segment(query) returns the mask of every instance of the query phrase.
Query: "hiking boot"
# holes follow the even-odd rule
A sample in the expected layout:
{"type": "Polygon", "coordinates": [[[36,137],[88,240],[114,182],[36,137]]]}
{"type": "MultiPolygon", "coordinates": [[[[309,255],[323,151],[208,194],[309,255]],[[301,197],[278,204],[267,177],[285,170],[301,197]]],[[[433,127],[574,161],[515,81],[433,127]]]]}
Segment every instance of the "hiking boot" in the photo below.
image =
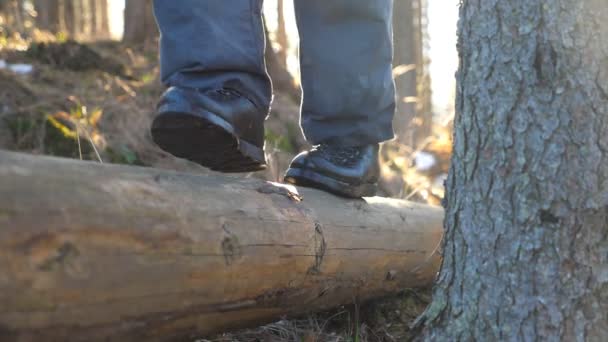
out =
{"type": "Polygon", "coordinates": [[[285,181],[292,184],[307,187],[317,188],[340,196],[352,198],[368,197],[376,194],[380,170],[378,158],[379,144],[354,147],[343,147],[327,144],[322,144],[315,147],[310,151],[302,153],[295,157],[285,175],[285,181]]]}
{"type": "Polygon", "coordinates": [[[267,112],[262,110],[240,93],[232,89],[202,90],[190,88],[171,87],[162,96],[157,108],[157,115],[152,124],[151,131],[153,140],[159,147],[175,156],[189,160],[216,171],[225,172],[245,172],[258,171],[265,168],[264,141],[264,122],[267,112]]]}

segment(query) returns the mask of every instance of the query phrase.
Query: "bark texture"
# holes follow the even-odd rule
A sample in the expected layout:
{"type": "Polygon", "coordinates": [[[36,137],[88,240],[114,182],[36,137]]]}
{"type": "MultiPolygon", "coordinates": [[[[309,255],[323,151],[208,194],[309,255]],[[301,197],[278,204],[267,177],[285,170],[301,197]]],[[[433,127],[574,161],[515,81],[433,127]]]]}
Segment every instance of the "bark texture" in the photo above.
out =
{"type": "Polygon", "coordinates": [[[446,232],[443,261],[432,304],[419,321],[427,323],[422,337],[430,341],[461,340],[498,341],[606,341],[608,334],[608,41],[608,8],[604,0],[508,0],[469,0],[462,2],[459,27],[459,48],[461,63],[458,74],[458,92],[454,155],[447,185],[446,232]]]}
{"type": "Polygon", "coordinates": [[[71,160],[0,152],[0,340],[35,341],[148,341],[167,340],[190,341],[202,335],[269,322],[284,315],[304,313],[396,292],[404,288],[431,284],[439,267],[438,246],[441,239],[442,209],[388,199],[344,200],[318,191],[301,189],[301,199],[287,188],[257,180],[188,175],[152,169],[94,164],[71,160]]]}

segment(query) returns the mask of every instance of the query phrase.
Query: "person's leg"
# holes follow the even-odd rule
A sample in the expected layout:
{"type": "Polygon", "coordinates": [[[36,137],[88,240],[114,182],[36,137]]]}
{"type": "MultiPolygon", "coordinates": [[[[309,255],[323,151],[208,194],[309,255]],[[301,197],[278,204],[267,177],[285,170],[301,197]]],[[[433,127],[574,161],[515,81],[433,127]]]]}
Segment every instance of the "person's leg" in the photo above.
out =
{"type": "Polygon", "coordinates": [[[249,171],[261,168],[264,164],[263,147],[263,122],[268,113],[272,94],[271,83],[266,71],[264,58],[265,38],[261,16],[262,0],[182,0],[176,1],[154,0],[155,15],[161,34],[160,46],[162,82],[169,88],[159,103],[158,114],[152,128],[153,138],[162,148],[171,153],[220,171],[249,171]]]}
{"type": "Polygon", "coordinates": [[[301,75],[303,91],[302,116],[302,127],[307,139],[314,145],[327,142],[348,146],[356,146],[378,143],[393,138],[392,122],[395,108],[395,92],[392,74],[392,0],[294,0],[301,43],[300,48],[301,75]]]}
{"type": "Polygon", "coordinates": [[[177,86],[191,88],[220,88],[227,85],[245,93],[259,106],[268,108],[271,98],[271,84],[265,68],[264,55],[264,31],[261,16],[262,0],[235,0],[231,1],[213,0],[181,0],[177,1],[155,0],[154,5],[155,14],[161,35],[160,45],[161,67],[161,76],[163,83],[169,86],[177,86]]]}
{"type": "Polygon", "coordinates": [[[378,144],[393,137],[392,123],[395,107],[395,92],[392,74],[392,0],[294,0],[301,42],[300,47],[300,56],[303,96],[301,124],[307,140],[316,147],[297,156],[286,173],[285,180],[294,184],[319,188],[347,197],[371,196],[375,194],[379,175],[378,154],[378,144]]]}

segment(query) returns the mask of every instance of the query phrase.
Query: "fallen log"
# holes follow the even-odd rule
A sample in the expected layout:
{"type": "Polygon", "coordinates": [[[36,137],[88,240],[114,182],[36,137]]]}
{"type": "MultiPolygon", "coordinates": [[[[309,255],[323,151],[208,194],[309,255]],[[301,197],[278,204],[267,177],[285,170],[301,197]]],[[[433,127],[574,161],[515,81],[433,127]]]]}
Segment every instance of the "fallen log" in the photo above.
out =
{"type": "Polygon", "coordinates": [[[281,317],[325,309],[396,292],[405,288],[431,285],[439,265],[438,247],[442,234],[442,209],[400,201],[380,198],[347,200],[314,190],[292,188],[250,179],[195,175],[145,168],[98,164],[73,160],[35,156],[0,151],[0,337],[10,340],[77,341],[106,340],[186,340],[230,329],[246,327],[271,321],[281,317]]]}

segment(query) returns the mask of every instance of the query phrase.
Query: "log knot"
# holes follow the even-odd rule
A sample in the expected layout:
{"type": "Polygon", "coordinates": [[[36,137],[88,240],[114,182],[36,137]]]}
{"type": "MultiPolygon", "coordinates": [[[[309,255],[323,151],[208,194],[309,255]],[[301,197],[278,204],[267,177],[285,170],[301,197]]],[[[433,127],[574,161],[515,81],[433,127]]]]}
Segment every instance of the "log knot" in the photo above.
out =
{"type": "Polygon", "coordinates": [[[38,269],[42,271],[52,271],[58,267],[65,267],[70,264],[70,260],[79,257],[80,253],[76,247],[70,242],[63,243],[57,250],[55,254],[51,256],[38,266],[38,269]]]}
{"type": "Polygon", "coordinates": [[[392,281],[396,280],[397,272],[396,270],[389,270],[391,271],[387,272],[385,280],[388,281],[392,281]]]}
{"type": "Polygon", "coordinates": [[[315,259],[313,264],[308,271],[308,274],[318,274],[321,272],[321,268],[327,247],[324,235],[322,226],[319,222],[315,222],[314,242],[315,254],[315,259]]]}
{"type": "Polygon", "coordinates": [[[237,236],[229,231],[226,226],[223,226],[223,230],[228,234],[222,241],[221,246],[226,265],[229,266],[231,265],[242,256],[242,252],[240,244],[237,236]]]}

